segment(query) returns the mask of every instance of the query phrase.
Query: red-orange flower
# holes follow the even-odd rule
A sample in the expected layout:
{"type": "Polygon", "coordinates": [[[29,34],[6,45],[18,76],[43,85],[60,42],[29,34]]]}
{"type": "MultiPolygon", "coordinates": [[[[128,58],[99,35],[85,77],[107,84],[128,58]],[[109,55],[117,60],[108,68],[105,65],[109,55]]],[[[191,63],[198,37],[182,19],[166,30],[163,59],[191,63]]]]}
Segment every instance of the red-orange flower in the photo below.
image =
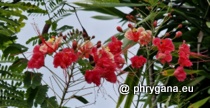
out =
{"type": "Polygon", "coordinates": [[[145,59],[142,55],[140,56],[135,56],[130,59],[132,64],[130,65],[134,68],[141,68],[146,62],[147,61],[146,58],[145,59]]]}
{"type": "Polygon", "coordinates": [[[35,68],[38,69],[42,67],[43,65],[44,67],[44,62],[45,54],[40,51],[39,50],[40,46],[38,45],[36,45],[33,50],[33,54],[31,59],[28,61],[28,66],[27,64],[28,68],[33,68],[31,69],[35,68]]]}
{"type": "Polygon", "coordinates": [[[155,38],[153,41],[153,43],[156,47],[157,45],[158,51],[164,52],[169,51],[169,52],[174,51],[174,45],[171,39],[167,38],[165,39],[155,38]]]}
{"type": "Polygon", "coordinates": [[[183,68],[184,67],[180,66],[179,67],[178,66],[174,72],[174,76],[178,79],[177,80],[181,82],[185,80],[186,78],[186,73],[183,68]]]}
{"type": "Polygon", "coordinates": [[[108,42],[108,47],[110,51],[113,55],[120,53],[121,53],[122,49],[121,46],[122,48],[122,42],[115,37],[114,36],[110,39],[112,40],[109,44],[108,42]]]}
{"type": "Polygon", "coordinates": [[[126,38],[135,42],[138,42],[139,41],[139,37],[140,37],[142,31],[144,31],[146,30],[142,27],[137,28],[139,29],[131,28],[133,29],[128,29],[125,34],[125,36],[126,38]]]}
{"type": "Polygon", "coordinates": [[[72,64],[72,63],[77,61],[78,57],[76,53],[75,53],[73,49],[69,48],[66,48],[61,51],[55,54],[53,63],[55,68],[57,68],[59,66],[63,69],[65,69],[72,64]]]}
{"type": "Polygon", "coordinates": [[[89,83],[95,83],[98,87],[100,84],[101,75],[99,74],[101,74],[99,69],[95,69],[93,70],[87,70],[85,73],[85,80],[89,83]]]}
{"type": "Polygon", "coordinates": [[[152,32],[149,30],[145,30],[147,31],[142,31],[140,34],[139,41],[141,45],[147,45],[151,40],[152,36],[152,32]]]}
{"type": "Polygon", "coordinates": [[[92,42],[88,40],[89,41],[85,41],[79,48],[79,51],[82,55],[82,57],[89,58],[89,56],[93,47],[93,43],[92,42]]]}
{"type": "Polygon", "coordinates": [[[122,68],[125,63],[124,57],[123,59],[122,56],[120,54],[116,54],[114,57],[114,60],[118,68],[122,68]]]}
{"type": "Polygon", "coordinates": [[[158,52],[156,56],[157,59],[160,60],[161,63],[164,64],[167,62],[167,63],[171,62],[172,58],[172,56],[170,52],[168,51],[164,52],[158,52]]]}
{"type": "Polygon", "coordinates": [[[52,38],[47,41],[42,41],[45,43],[42,43],[39,50],[44,53],[51,54],[57,50],[63,38],[61,37],[59,37],[57,38],[54,37],[52,38]]]}
{"type": "Polygon", "coordinates": [[[179,65],[183,66],[184,67],[189,67],[193,65],[191,61],[189,60],[189,56],[191,52],[190,53],[190,48],[185,42],[185,40],[182,45],[179,46],[179,52],[178,50],[179,54],[179,58],[178,61],[179,65]]]}

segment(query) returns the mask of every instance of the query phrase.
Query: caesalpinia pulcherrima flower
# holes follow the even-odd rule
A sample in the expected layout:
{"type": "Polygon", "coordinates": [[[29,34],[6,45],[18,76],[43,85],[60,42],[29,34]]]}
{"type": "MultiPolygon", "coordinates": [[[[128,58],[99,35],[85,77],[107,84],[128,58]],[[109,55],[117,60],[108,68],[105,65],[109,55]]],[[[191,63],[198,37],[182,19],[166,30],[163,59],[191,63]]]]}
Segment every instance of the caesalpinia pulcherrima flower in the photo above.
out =
{"type": "Polygon", "coordinates": [[[178,61],[179,65],[184,67],[188,67],[192,66],[192,62],[189,60],[190,52],[191,54],[190,49],[190,48],[185,42],[184,40],[182,44],[182,45],[179,46],[179,52],[178,50],[179,56],[179,57],[178,61]]]}
{"type": "Polygon", "coordinates": [[[94,45],[93,44],[91,41],[88,40],[86,41],[80,46],[79,47],[79,52],[80,52],[82,57],[89,58],[89,56],[94,45]]]}
{"type": "Polygon", "coordinates": [[[142,45],[146,45],[151,41],[152,37],[152,32],[150,30],[146,30],[142,27],[138,27],[140,28],[135,29],[137,28],[131,28],[126,31],[125,36],[126,38],[135,42],[138,42],[142,45]]]}
{"type": "Polygon", "coordinates": [[[122,49],[121,46],[122,48],[122,42],[115,37],[114,36],[110,39],[113,40],[109,43],[107,44],[109,45],[107,45],[110,51],[113,55],[121,53],[122,49]]]}
{"type": "Polygon", "coordinates": [[[167,38],[166,39],[154,38],[153,43],[154,46],[157,46],[158,50],[156,57],[159,61],[160,60],[161,63],[163,64],[167,62],[167,63],[171,62],[172,58],[171,52],[174,51],[174,45],[171,39],[167,38]]]}
{"type": "Polygon", "coordinates": [[[146,62],[147,61],[146,58],[145,59],[142,55],[140,56],[135,56],[130,59],[131,61],[131,66],[134,68],[141,68],[146,62]]]}
{"type": "Polygon", "coordinates": [[[63,69],[65,69],[69,67],[72,63],[77,61],[78,57],[78,56],[74,51],[73,49],[69,48],[64,48],[63,50],[55,54],[53,63],[55,68],[57,68],[59,66],[63,69]]]}
{"type": "Polygon", "coordinates": [[[51,54],[57,50],[63,38],[64,37],[59,36],[61,37],[53,37],[47,41],[44,41],[41,45],[39,50],[44,53],[49,54],[51,54]]]}
{"type": "Polygon", "coordinates": [[[183,67],[181,66],[179,66],[179,68],[178,66],[174,72],[174,76],[178,79],[177,80],[181,82],[185,80],[186,78],[186,72],[185,72],[183,67]]]}
{"type": "Polygon", "coordinates": [[[94,69],[92,70],[87,70],[85,73],[85,80],[89,83],[94,83],[98,86],[100,85],[101,79],[101,78],[105,78],[108,81],[112,83],[115,83],[117,80],[116,73],[115,75],[116,70],[122,68],[125,61],[120,54],[121,54],[121,52],[122,42],[117,39],[116,37],[112,37],[112,41],[109,43],[108,43],[107,47],[103,47],[99,49],[100,48],[94,47],[93,46],[91,53],[90,53],[93,58],[95,65],[94,69]]]}
{"type": "Polygon", "coordinates": [[[190,52],[191,54],[190,48],[185,42],[184,40],[183,43],[179,46],[179,50],[178,52],[179,56],[178,63],[180,66],[176,68],[175,73],[174,71],[174,75],[178,80],[179,81],[184,81],[186,77],[186,72],[184,72],[184,68],[182,67],[188,67],[192,66],[192,62],[189,60],[190,52]]]}
{"type": "Polygon", "coordinates": [[[31,59],[28,61],[28,66],[27,64],[28,68],[33,68],[31,69],[35,68],[38,69],[42,67],[43,65],[44,67],[44,62],[45,54],[39,50],[40,48],[40,46],[38,45],[36,45],[33,50],[33,54],[31,59]]]}

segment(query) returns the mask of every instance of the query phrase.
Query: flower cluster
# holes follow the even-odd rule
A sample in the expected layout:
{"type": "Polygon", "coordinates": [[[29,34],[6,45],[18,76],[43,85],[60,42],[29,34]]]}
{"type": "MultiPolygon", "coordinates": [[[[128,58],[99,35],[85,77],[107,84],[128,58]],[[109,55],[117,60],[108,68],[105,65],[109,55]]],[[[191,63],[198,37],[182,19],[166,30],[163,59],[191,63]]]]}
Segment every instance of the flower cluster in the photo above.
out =
{"type": "Polygon", "coordinates": [[[94,83],[98,86],[100,85],[101,79],[101,78],[105,78],[108,81],[112,83],[115,83],[117,80],[116,73],[115,75],[116,70],[122,68],[125,61],[122,57],[121,55],[122,49],[121,50],[122,42],[117,39],[116,37],[112,37],[112,41],[109,43],[108,43],[107,47],[97,48],[98,47],[93,47],[91,50],[90,56],[94,57],[93,58],[94,64],[95,64],[94,69],[90,70],[87,70],[85,73],[85,80],[89,83],[94,83]]]}
{"type": "Polygon", "coordinates": [[[150,30],[146,30],[142,27],[137,28],[137,29],[133,27],[130,27],[129,30],[126,31],[125,36],[126,38],[135,42],[139,42],[142,46],[146,45],[151,41],[152,37],[152,32],[150,30]]]}
{"type": "MultiPolygon", "coordinates": [[[[38,69],[44,66],[44,60],[46,55],[49,54],[54,56],[53,64],[55,68],[59,67],[65,70],[66,69],[79,59],[83,60],[84,59],[88,59],[90,63],[93,67],[90,69],[85,71],[85,80],[89,83],[93,83],[99,86],[102,78],[112,83],[116,83],[117,79],[116,72],[122,68],[125,64],[125,60],[122,56],[122,45],[123,43],[114,36],[112,37],[110,42],[105,46],[101,45],[100,41],[95,45],[92,43],[90,38],[84,38],[84,41],[80,42],[79,40],[72,40],[72,47],[63,48],[58,52],[56,52],[60,45],[64,37],[60,36],[61,37],[53,37],[47,41],[42,40],[42,44],[35,46],[33,52],[32,58],[28,61],[28,68],[34,68],[38,69]]],[[[152,48],[148,46],[152,39],[153,46],[157,47],[158,51],[156,55],[157,60],[159,60],[163,64],[172,62],[172,55],[171,53],[175,50],[175,46],[170,38],[154,38],[153,40],[152,34],[151,30],[146,30],[142,27],[135,28],[130,24],[128,25],[129,29],[125,32],[124,36],[129,40],[139,43],[142,47],[146,46],[146,48],[152,48]]],[[[174,72],[174,76],[180,81],[184,81],[186,77],[186,72],[184,71],[184,67],[188,67],[192,66],[192,62],[189,59],[190,54],[191,54],[189,46],[184,41],[182,45],[179,46],[178,52],[179,56],[178,63],[179,65],[174,72]]],[[[147,59],[141,55],[139,56],[134,56],[130,59],[132,68],[137,69],[142,68],[147,61],[147,59]]],[[[123,33],[122,27],[117,27],[118,31],[123,33]]]]}
{"type": "Polygon", "coordinates": [[[182,45],[179,46],[179,50],[178,52],[179,56],[178,63],[180,66],[177,67],[174,73],[174,75],[178,80],[179,81],[184,81],[186,78],[186,72],[185,72],[183,67],[188,67],[192,66],[192,62],[189,60],[190,52],[191,54],[190,49],[190,48],[185,42],[184,40],[182,44],[182,45]]]}
{"type": "Polygon", "coordinates": [[[47,41],[46,42],[43,38],[42,40],[42,44],[40,45],[36,45],[33,50],[33,54],[32,57],[28,62],[28,68],[34,68],[38,69],[42,67],[43,65],[44,67],[44,59],[46,54],[51,54],[57,50],[62,40],[62,37],[55,38],[54,36],[51,38],[47,41]]]}
{"type": "MultiPolygon", "coordinates": [[[[171,52],[175,50],[174,47],[174,45],[171,39],[167,38],[163,39],[158,38],[154,38],[153,42],[154,43],[152,44],[158,48],[158,51],[156,57],[162,64],[168,63],[172,61],[172,57],[171,52]]],[[[184,81],[186,78],[186,72],[184,71],[184,67],[188,67],[192,66],[192,62],[189,60],[190,52],[191,54],[189,46],[185,43],[185,40],[182,45],[179,46],[179,48],[178,52],[179,56],[178,63],[179,65],[174,72],[174,76],[176,77],[178,81],[184,81]]]]}

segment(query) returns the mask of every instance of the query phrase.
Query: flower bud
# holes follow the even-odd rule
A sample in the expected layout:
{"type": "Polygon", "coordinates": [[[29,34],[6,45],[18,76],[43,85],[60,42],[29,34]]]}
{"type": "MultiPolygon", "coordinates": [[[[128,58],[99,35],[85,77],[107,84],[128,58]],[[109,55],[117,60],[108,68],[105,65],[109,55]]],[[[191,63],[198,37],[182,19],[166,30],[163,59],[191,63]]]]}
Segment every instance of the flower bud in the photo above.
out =
{"type": "Polygon", "coordinates": [[[133,27],[133,25],[129,23],[128,26],[128,27],[132,29],[133,27]]]}
{"type": "Polygon", "coordinates": [[[181,31],[177,31],[175,37],[177,38],[181,36],[182,36],[182,32],[181,31]]]}
{"type": "Polygon", "coordinates": [[[179,24],[178,27],[179,29],[182,28],[182,24],[179,24]]]}
{"type": "Polygon", "coordinates": [[[119,32],[123,32],[122,28],[120,26],[116,26],[118,27],[116,28],[119,32]]]}
{"type": "Polygon", "coordinates": [[[65,35],[64,34],[63,39],[66,40],[67,36],[65,35]]]}
{"type": "Polygon", "coordinates": [[[156,19],[153,23],[153,26],[156,27],[157,27],[157,21],[156,19]]]}
{"type": "Polygon", "coordinates": [[[166,37],[170,36],[170,33],[168,31],[165,35],[166,37]]]}
{"type": "Polygon", "coordinates": [[[94,39],[95,38],[94,34],[91,39],[94,39]]]}
{"type": "Polygon", "coordinates": [[[97,44],[97,48],[100,48],[101,46],[101,41],[98,41],[97,44]]]}
{"type": "Polygon", "coordinates": [[[77,41],[75,40],[74,39],[72,43],[72,47],[75,51],[77,48],[77,41]]]}

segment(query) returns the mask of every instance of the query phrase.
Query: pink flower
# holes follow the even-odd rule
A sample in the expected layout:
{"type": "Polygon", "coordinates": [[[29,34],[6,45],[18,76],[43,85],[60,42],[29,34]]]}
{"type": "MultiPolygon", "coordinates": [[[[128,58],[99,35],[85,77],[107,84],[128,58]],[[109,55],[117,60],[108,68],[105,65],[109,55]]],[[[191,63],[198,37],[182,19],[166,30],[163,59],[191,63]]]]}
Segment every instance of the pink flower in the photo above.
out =
{"type": "Polygon", "coordinates": [[[178,79],[177,80],[181,82],[185,80],[186,78],[186,73],[183,68],[184,67],[180,66],[179,67],[178,66],[174,72],[174,76],[178,79]]]}
{"type": "Polygon", "coordinates": [[[131,41],[138,42],[139,41],[139,37],[140,37],[142,31],[144,31],[146,30],[142,27],[137,28],[139,29],[131,28],[133,29],[128,29],[125,34],[125,37],[129,40],[133,40],[131,41]]]}
{"type": "Polygon", "coordinates": [[[130,59],[132,64],[131,64],[133,68],[141,68],[146,62],[147,61],[146,58],[145,59],[142,55],[140,56],[135,56],[130,59]]]}
{"type": "Polygon", "coordinates": [[[145,30],[147,31],[142,31],[139,38],[139,41],[141,45],[147,45],[151,40],[152,36],[152,32],[149,30],[145,30]]]}
{"type": "Polygon", "coordinates": [[[174,49],[174,45],[171,40],[172,39],[166,38],[167,39],[154,38],[153,43],[154,46],[157,46],[158,50],[158,52],[156,56],[157,59],[160,60],[160,61],[163,65],[166,61],[167,63],[171,62],[172,58],[171,52],[174,51],[175,47],[174,49]]]}
{"type": "Polygon", "coordinates": [[[82,57],[89,58],[89,56],[93,47],[94,46],[92,42],[88,40],[89,41],[85,41],[79,48],[79,51],[82,55],[82,57]]]}
{"type": "Polygon", "coordinates": [[[44,53],[51,54],[57,50],[63,38],[64,37],[60,37],[56,38],[54,37],[52,38],[47,41],[43,41],[43,42],[40,47],[39,50],[44,53]]]}
{"type": "Polygon", "coordinates": [[[35,68],[38,69],[42,67],[43,65],[44,67],[44,62],[45,54],[40,51],[39,50],[40,46],[38,45],[36,45],[33,50],[33,54],[31,59],[28,61],[28,66],[27,64],[28,68],[33,68],[31,69],[35,68]]]}
{"type": "Polygon", "coordinates": [[[109,43],[108,44],[108,48],[109,48],[111,53],[114,55],[120,53],[121,53],[122,47],[121,49],[122,45],[122,42],[115,37],[114,36],[110,39],[113,40],[109,43]]]}
{"type": "Polygon", "coordinates": [[[105,73],[101,76],[104,78],[108,81],[112,83],[116,83],[117,79],[117,77],[115,73],[110,71],[109,73],[109,71],[105,73]]]}
{"type": "Polygon", "coordinates": [[[172,56],[170,52],[168,51],[164,52],[165,53],[161,52],[158,52],[156,56],[157,59],[160,60],[161,63],[164,64],[167,62],[167,63],[171,62],[172,58],[172,56]]]}
{"type": "Polygon", "coordinates": [[[78,57],[76,53],[74,53],[74,50],[70,48],[66,48],[61,51],[55,54],[53,63],[55,68],[57,68],[59,66],[63,69],[65,69],[72,64],[72,63],[77,61],[78,57]]]}
{"type": "Polygon", "coordinates": [[[123,59],[122,56],[120,54],[116,54],[114,57],[114,60],[118,68],[122,68],[125,63],[124,57],[123,59]]]}
{"type": "Polygon", "coordinates": [[[165,39],[155,38],[153,41],[153,43],[156,47],[157,45],[158,51],[163,52],[169,51],[168,52],[174,51],[174,45],[171,39],[167,38],[165,39]]]}
{"type": "Polygon", "coordinates": [[[101,74],[99,69],[96,69],[92,70],[87,70],[85,73],[85,80],[89,83],[93,83],[97,85],[98,87],[100,85],[100,81],[101,75],[99,74],[101,74]]]}
{"type": "Polygon", "coordinates": [[[183,41],[183,44],[179,46],[179,52],[178,50],[179,54],[179,58],[178,61],[179,65],[183,66],[184,67],[189,67],[193,65],[191,61],[189,60],[189,56],[191,52],[190,53],[190,48],[186,43],[185,45],[185,41],[183,41]]]}
{"type": "Polygon", "coordinates": [[[130,28],[130,29],[126,31],[125,36],[128,40],[131,40],[135,42],[138,42],[142,45],[146,45],[151,41],[152,35],[151,37],[152,33],[150,30],[146,30],[142,27],[140,27],[136,29],[134,28],[130,28]]]}

